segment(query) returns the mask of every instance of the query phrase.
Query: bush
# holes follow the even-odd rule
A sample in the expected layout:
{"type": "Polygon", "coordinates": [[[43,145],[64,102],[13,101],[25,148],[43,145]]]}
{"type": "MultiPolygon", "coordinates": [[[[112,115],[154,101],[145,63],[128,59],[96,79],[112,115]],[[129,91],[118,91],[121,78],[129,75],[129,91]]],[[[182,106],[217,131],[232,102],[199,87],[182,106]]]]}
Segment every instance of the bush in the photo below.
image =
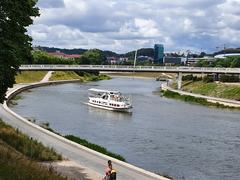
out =
{"type": "Polygon", "coordinates": [[[203,78],[203,82],[207,83],[214,82],[214,80],[213,76],[204,76],[203,78]]]}
{"type": "Polygon", "coordinates": [[[239,76],[229,75],[220,75],[220,79],[218,79],[222,82],[239,82],[240,81],[239,76]]]}
{"type": "Polygon", "coordinates": [[[185,81],[201,81],[202,79],[202,77],[194,76],[191,74],[192,75],[187,75],[182,77],[182,80],[185,81]]]}

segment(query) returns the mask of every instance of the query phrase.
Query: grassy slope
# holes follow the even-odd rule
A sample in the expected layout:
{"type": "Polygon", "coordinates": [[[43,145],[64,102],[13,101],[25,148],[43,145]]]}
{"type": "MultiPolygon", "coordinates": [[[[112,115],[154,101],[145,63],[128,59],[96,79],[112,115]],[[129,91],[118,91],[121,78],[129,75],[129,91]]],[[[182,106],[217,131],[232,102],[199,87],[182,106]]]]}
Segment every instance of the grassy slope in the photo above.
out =
{"type": "Polygon", "coordinates": [[[83,78],[79,76],[79,75],[72,71],[56,71],[55,73],[54,71],[50,79],[51,81],[64,80],[69,80],[78,79],[83,81],[83,78]]]}
{"type": "Polygon", "coordinates": [[[55,172],[50,169],[47,168],[39,165],[40,164],[36,162],[31,160],[8,145],[0,140],[0,179],[13,180],[11,179],[18,180],[26,180],[24,179],[31,180],[37,180],[35,179],[42,180],[47,180],[45,179],[54,180],[58,180],[67,179],[62,177],[55,172]]]}
{"type": "Polygon", "coordinates": [[[51,170],[48,169],[39,165],[38,161],[45,161],[60,160],[63,158],[59,155],[52,149],[45,147],[40,143],[35,140],[33,140],[27,136],[7,125],[2,121],[0,119],[0,179],[57,179],[64,179],[51,170]]]}
{"type": "Polygon", "coordinates": [[[84,76],[80,76],[76,73],[72,71],[58,71],[53,73],[51,78],[50,79],[51,81],[62,80],[71,80],[78,79],[84,82],[91,81],[105,80],[110,79],[109,77],[105,75],[101,75],[97,76],[92,74],[87,73],[86,72],[84,76]]]}
{"type": "Polygon", "coordinates": [[[187,83],[183,86],[183,90],[199,94],[201,94],[209,96],[224,98],[231,99],[240,100],[240,86],[236,85],[232,85],[220,83],[221,84],[215,83],[204,83],[201,81],[196,81],[198,82],[187,83]]]}
{"type": "Polygon", "coordinates": [[[37,141],[30,138],[29,137],[8,125],[6,125],[1,119],[0,121],[0,140],[1,140],[9,145],[21,153],[30,158],[36,160],[41,161],[45,161],[60,160],[62,159],[61,155],[58,154],[51,148],[46,147],[42,144],[37,141]]]}
{"type": "Polygon", "coordinates": [[[48,72],[44,71],[24,71],[22,72],[17,74],[16,78],[15,76],[16,83],[29,83],[41,81],[46,74],[48,72]]]}

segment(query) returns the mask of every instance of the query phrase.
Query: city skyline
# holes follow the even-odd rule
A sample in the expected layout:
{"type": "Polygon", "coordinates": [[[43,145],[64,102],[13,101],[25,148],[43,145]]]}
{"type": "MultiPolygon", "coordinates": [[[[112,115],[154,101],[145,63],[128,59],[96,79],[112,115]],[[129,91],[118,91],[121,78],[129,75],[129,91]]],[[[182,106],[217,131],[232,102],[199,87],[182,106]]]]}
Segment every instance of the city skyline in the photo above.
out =
{"type": "Polygon", "coordinates": [[[36,18],[33,25],[29,27],[28,33],[33,37],[33,45],[66,48],[87,48],[85,49],[95,48],[114,51],[118,53],[124,53],[132,50],[141,48],[152,47],[156,44],[164,44],[166,51],[172,51],[187,50],[212,52],[227,47],[240,47],[238,40],[240,37],[240,19],[238,7],[240,6],[240,0],[214,0],[210,1],[204,0],[188,0],[178,1],[154,0],[146,4],[146,1],[140,0],[132,0],[125,2],[119,2],[115,0],[102,0],[100,4],[97,0],[82,1],[84,0],[39,0],[38,5],[40,9],[40,17],[36,18]]]}

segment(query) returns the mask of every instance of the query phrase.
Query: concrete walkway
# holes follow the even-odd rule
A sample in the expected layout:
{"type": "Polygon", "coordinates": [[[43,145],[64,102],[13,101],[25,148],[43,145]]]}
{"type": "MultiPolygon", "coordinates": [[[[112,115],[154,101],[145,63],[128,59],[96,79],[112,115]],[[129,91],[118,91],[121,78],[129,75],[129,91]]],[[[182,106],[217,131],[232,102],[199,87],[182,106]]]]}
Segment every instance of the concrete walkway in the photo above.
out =
{"type": "Polygon", "coordinates": [[[197,94],[184,91],[174,89],[168,86],[166,85],[168,84],[162,84],[162,89],[164,90],[168,90],[179,93],[179,94],[183,95],[187,95],[195,97],[202,98],[206,99],[208,102],[217,103],[227,106],[234,107],[240,107],[240,101],[233,100],[221,98],[213,97],[197,94]]]}
{"type": "MultiPolygon", "coordinates": [[[[10,109],[9,109],[5,101],[4,105],[0,105],[0,118],[10,125],[18,129],[24,133],[43,143],[45,145],[54,148],[57,152],[61,154],[73,163],[77,165],[83,169],[83,173],[86,174],[86,178],[91,179],[102,179],[104,174],[104,170],[106,166],[107,160],[112,160],[114,168],[117,170],[117,179],[120,180],[154,180],[152,179],[168,180],[168,178],[163,177],[132,165],[118,160],[110,157],[89,149],[85,147],[73,142],[51,132],[46,130],[35,124],[30,122],[26,119],[17,114],[10,109]]],[[[18,91],[22,88],[28,89],[26,88],[30,85],[18,85],[8,91],[7,96],[8,97],[12,96],[12,93],[18,91]]],[[[43,83],[30,84],[31,88],[42,85],[52,84],[53,82],[43,83]]]]}
{"type": "Polygon", "coordinates": [[[52,75],[52,73],[55,71],[48,71],[48,72],[40,82],[48,82],[52,75]]]}

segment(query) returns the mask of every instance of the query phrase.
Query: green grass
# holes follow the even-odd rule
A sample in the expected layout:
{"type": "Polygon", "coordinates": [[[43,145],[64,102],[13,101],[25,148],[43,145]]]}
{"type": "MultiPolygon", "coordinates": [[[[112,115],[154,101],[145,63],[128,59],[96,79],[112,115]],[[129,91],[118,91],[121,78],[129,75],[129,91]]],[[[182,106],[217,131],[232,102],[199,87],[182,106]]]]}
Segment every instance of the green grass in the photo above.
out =
{"type": "Polygon", "coordinates": [[[62,80],[73,80],[77,79],[82,81],[83,82],[96,81],[103,80],[107,80],[111,78],[106,75],[101,75],[103,74],[97,75],[96,75],[89,73],[82,73],[85,75],[81,76],[76,73],[77,72],[71,71],[56,71],[58,72],[53,72],[52,77],[50,79],[51,81],[62,80]]]}
{"type": "Polygon", "coordinates": [[[56,71],[54,72],[53,72],[51,77],[50,79],[51,81],[64,80],[76,80],[76,79],[84,81],[83,80],[83,78],[76,73],[72,71],[56,71]]]}
{"type": "Polygon", "coordinates": [[[23,155],[7,144],[0,140],[0,179],[9,180],[47,180],[45,179],[52,180],[63,180],[67,178],[62,177],[50,168],[45,167],[40,165],[39,163],[32,160],[23,155]]]}
{"type": "Polygon", "coordinates": [[[46,74],[48,72],[44,71],[23,71],[19,73],[18,73],[16,77],[15,78],[16,83],[29,83],[38,82],[42,80],[46,74]]]}
{"type": "Polygon", "coordinates": [[[34,160],[41,161],[47,161],[62,160],[62,157],[54,151],[54,149],[43,146],[43,144],[37,141],[30,138],[29,137],[8,125],[6,125],[1,119],[0,121],[0,140],[1,140],[15,149],[26,156],[34,160]]]}
{"type": "Polygon", "coordinates": [[[42,161],[60,160],[63,158],[56,153],[53,149],[45,147],[40,143],[34,140],[23,134],[17,130],[6,124],[0,119],[0,179],[13,180],[11,179],[18,180],[43,180],[47,179],[52,180],[61,180],[66,179],[55,172],[52,168],[48,168],[44,166],[41,166],[39,162],[42,161]]]}
{"type": "Polygon", "coordinates": [[[107,80],[112,79],[108,76],[103,74],[97,75],[92,74],[88,73],[84,73],[83,77],[84,81],[85,82],[94,81],[107,80]]]}
{"type": "Polygon", "coordinates": [[[216,82],[210,83],[205,83],[201,81],[196,81],[198,82],[194,82],[187,84],[186,83],[183,87],[183,90],[186,91],[209,96],[223,98],[238,100],[240,100],[240,85],[232,85],[221,83],[214,83],[216,82]]]}

